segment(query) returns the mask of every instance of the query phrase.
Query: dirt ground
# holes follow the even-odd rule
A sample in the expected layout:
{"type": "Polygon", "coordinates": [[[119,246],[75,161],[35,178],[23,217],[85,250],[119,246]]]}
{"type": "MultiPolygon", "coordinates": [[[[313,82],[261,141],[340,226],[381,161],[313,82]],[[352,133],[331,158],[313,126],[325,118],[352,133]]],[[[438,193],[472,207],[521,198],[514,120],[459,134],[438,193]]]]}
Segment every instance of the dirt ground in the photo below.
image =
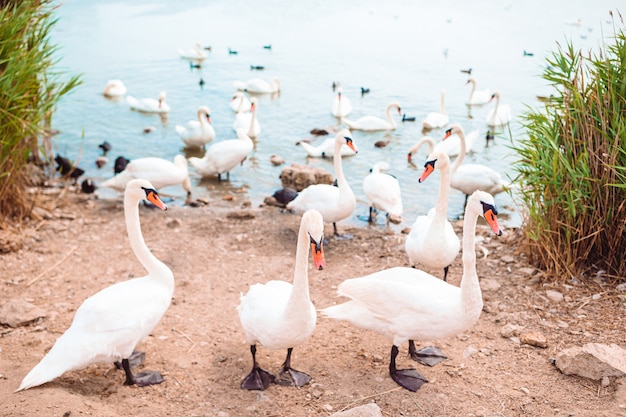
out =
{"type": "MultiPolygon", "coordinates": [[[[0,416],[323,416],[375,401],[384,416],[626,416],[626,383],[612,379],[608,386],[579,377],[564,375],[550,362],[562,348],[594,342],[626,346],[623,317],[626,310],[617,292],[601,280],[571,281],[567,286],[543,283],[542,273],[528,265],[522,249],[519,230],[505,228],[503,237],[495,238],[484,224],[478,226],[477,265],[486,307],[475,327],[459,336],[433,341],[449,358],[431,369],[409,360],[406,346],[402,346],[398,367],[415,366],[429,381],[416,394],[398,387],[388,375],[390,341],[375,333],[361,330],[347,323],[320,317],[313,336],[302,346],[295,349],[291,365],[312,375],[313,381],[300,389],[273,385],[263,392],[242,390],[238,385],[251,368],[251,358],[236,311],[240,296],[252,284],[273,279],[292,280],[299,215],[271,206],[251,206],[243,194],[233,194],[200,207],[173,206],[166,212],[141,207],[140,213],[144,238],[154,254],[171,268],[177,281],[173,302],[154,332],[137,346],[147,354],[144,368],[162,371],[165,382],[149,387],[123,386],[124,373],[107,364],[68,373],[45,385],[14,394],[22,378],[36,364],[70,323],[77,308],[86,297],[117,281],[145,274],[131,251],[125,230],[121,200],[98,200],[72,192],[42,196],[42,217],[25,224],[21,236],[8,236],[21,250],[0,255],[0,280],[3,292],[0,302],[21,297],[42,308],[47,317],[17,329],[0,325],[0,416]],[[523,327],[522,332],[546,337],[547,348],[523,344],[518,337],[503,337],[500,332],[507,323],[523,327]],[[545,295],[548,288],[564,293],[564,301],[554,301],[545,295]]],[[[334,240],[331,225],[327,225],[326,270],[314,271],[309,261],[312,300],[319,309],[340,301],[335,289],[342,280],[394,266],[408,266],[403,233],[380,225],[349,227],[339,224],[341,229],[354,235],[353,240],[334,240]]],[[[260,346],[257,356],[262,367],[276,373],[285,356],[285,351],[270,351],[260,346]]],[[[462,271],[460,255],[450,269],[449,282],[458,285],[462,271]]]]}

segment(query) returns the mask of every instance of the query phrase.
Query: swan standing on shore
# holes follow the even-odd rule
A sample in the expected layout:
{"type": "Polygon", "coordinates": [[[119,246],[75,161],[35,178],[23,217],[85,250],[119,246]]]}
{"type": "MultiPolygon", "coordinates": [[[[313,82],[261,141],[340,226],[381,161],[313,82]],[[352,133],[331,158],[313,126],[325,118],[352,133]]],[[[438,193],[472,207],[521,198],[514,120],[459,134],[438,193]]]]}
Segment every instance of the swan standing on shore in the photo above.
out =
{"type": "Polygon", "coordinates": [[[387,222],[400,223],[402,219],[403,208],[400,185],[397,178],[385,172],[390,169],[388,162],[378,162],[371,168],[371,173],[364,178],[363,183],[363,190],[366,198],[369,204],[369,213],[368,222],[374,222],[375,211],[382,211],[386,212],[387,222]]]}
{"type": "Polygon", "coordinates": [[[295,199],[287,204],[286,209],[304,211],[311,209],[316,209],[322,214],[324,221],[333,223],[333,229],[335,237],[342,237],[337,230],[336,222],[344,219],[348,217],[353,213],[356,206],[356,198],[344,174],[342,166],[342,159],[340,154],[341,146],[345,144],[357,154],[358,151],[347,129],[343,129],[336,134],[333,161],[337,186],[326,184],[315,184],[311,185],[299,192],[295,199]]]}
{"type": "Polygon", "coordinates": [[[210,108],[207,106],[200,106],[197,111],[197,120],[189,120],[185,126],[179,125],[174,126],[176,131],[188,148],[200,148],[204,146],[215,138],[215,131],[211,123],[210,112],[210,108]]]}
{"type": "Polygon", "coordinates": [[[463,164],[466,153],[466,139],[463,128],[458,123],[449,128],[446,132],[442,143],[446,143],[449,137],[456,134],[460,139],[461,150],[459,155],[455,160],[451,167],[451,187],[457,189],[465,194],[465,206],[467,203],[468,197],[476,191],[481,190],[489,193],[495,195],[507,190],[511,185],[504,181],[499,173],[493,169],[483,164],[463,164]]]}
{"type": "Polygon", "coordinates": [[[450,186],[450,160],[446,153],[439,151],[434,151],[429,157],[419,181],[421,184],[436,169],[440,169],[440,184],[438,197],[435,207],[430,210],[427,215],[421,215],[416,218],[405,241],[405,247],[411,267],[420,264],[433,269],[444,269],[443,281],[447,281],[448,269],[460,251],[460,241],[456,234],[452,225],[447,218],[447,214],[450,186]]]}
{"type": "Polygon", "coordinates": [[[85,300],[77,310],[71,325],[57,340],[52,348],[46,355],[24,378],[17,391],[23,390],[46,383],[69,371],[79,370],[93,364],[110,363],[121,360],[126,376],[125,385],[134,385],[143,386],[157,384],[163,381],[162,375],[154,370],[133,374],[130,368],[129,359],[137,343],[151,333],[169,307],[174,289],[174,278],[171,270],[151,253],[142,236],[140,225],[138,203],[144,198],[162,210],[167,209],[150,182],[142,179],[136,179],[129,182],[124,193],[124,209],[127,231],[131,247],[136,257],[147,271],[148,275],[114,284],[98,292],[85,300]]]}
{"type": "Polygon", "coordinates": [[[391,109],[396,109],[399,116],[402,116],[402,112],[399,103],[395,102],[391,102],[385,109],[386,120],[375,116],[365,116],[353,121],[345,118],[341,118],[341,123],[346,124],[350,130],[374,131],[391,130],[396,130],[397,125],[391,114],[391,109]]]}
{"type": "Polygon", "coordinates": [[[422,350],[431,351],[437,348],[425,348],[416,352],[411,341],[435,340],[456,335],[469,329],[475,324],[480,316],[483,306],[482,294],[476,270],[475,237],[477,218],[483,216],[497,237],[502,234],[496,218],[497,213],[492,196],[485,192],[477,191],[470,198],[466,209],[463,230],[463,274],[459,288],[418,269],[402,267],[389,268],[366,276],[346,280],[338,286],[338,294],[350,298],[347,302],[320,310],[325,317],[348,321],[358,327],[377,332],[392,340],[389,370],[390,375],[397,384],[410,391],[417,391],[427,380],[414,369],[397,369],[396,358],[399,352],[398,347],[409,340],[409,351],[413,359],[419,358],[422,350]]]}
{"type": "Polygon", "coordinates": [[[217,174],[218,180],[221,180],[221,174],[226,173],[229,179],[229,172],[239,164],[242,164],[253,149],[254,145],[251,138],[241,129],[236,130],[237,139],[230,139],[221,141],[214,144],[209,147],[202,158],[194,157],[190,157],[188,161],[202,177],[209,177],[217,174]]]}
{"type": "Polygon", "coordinates": [[[120,191],[124,191],[130,181],[140,178],[148,180],[158,189],[174,185],[181,184],[187,192],[185,204],[191,203],[191,185],[189,177],[188,166],[187,161],[183,155],[176,155],[173,162],[165,159],[153,157],[138,158],[130,161],[125,168],[125,169],[113,177],[103,182],[101,185],[107,187],[120,191]]]}
{"type": "Polygon", "coordinates": [[[305,342],[313,333],[316,323],[316,310],[310,299],[307,260],[310,248],[312,253],[315,269],[322,270],[325,266],[323,250],[323,235],[324,227],[322,215],[315,210],[308,210],[302,215],[298,236],[293,284],[280,280],[273,280],[266,283],[252,285],[246,295],[242,296],[238,309],[240,321],[249,343],[253,361],[253,368],[241,383],[241,388],[251,390],[263,390],[273,382],[283,385],[301,387],[312,379],[309,375],[291,368],[291,357],[293,348],[305,342]],[[270,350],[287,349],[287,355],[277,378],[267,371],[259,367],[256,358],[256,347],[257,343],[270,350]]]}

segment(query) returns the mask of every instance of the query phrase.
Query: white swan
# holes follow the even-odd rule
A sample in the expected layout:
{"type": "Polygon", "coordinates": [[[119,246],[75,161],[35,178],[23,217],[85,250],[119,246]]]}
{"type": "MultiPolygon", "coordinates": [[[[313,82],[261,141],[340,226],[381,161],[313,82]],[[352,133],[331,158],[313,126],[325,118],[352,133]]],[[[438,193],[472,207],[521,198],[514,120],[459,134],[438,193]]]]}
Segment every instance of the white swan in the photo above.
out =
{"type": "Polygon", "coordinates": [[[165,211],[168,207],[160,200],[150,181],[139,179],[129,182],[124,194],[124,209],[129,241],[134,254],[148,272],[146,276],[117,283],[103,289],[85,300],[77,310],[71,325],[57,340],[52,348],[46,355],[24,378],[17,391],[37,386],[55,379],[67,371],[80,370],[92,364],[111,363],[121,359],[126,375],[125,385],[135,384],[139,386],[157,384],[163,381],[162,375],[155,371],[132,374],[128,360],[138,342],[151,333],[169,307],[174,288],[174,278],[171,270],[151,253],[145,243],[141,233],[138,204],[144,198],[165,211]]]}
{"type": "Polygon", "coordinates": [[[428,145],[428,149],[427,154],[428,155],[433,152],[434,146],[435,146],[434,141],[431,137],[427,136],[423,136],[418,142],[409,148],[407,155],[407,159],[408,163],[412,163],[413,156],[418,153],[420,148],[425,144],[428,145]]]}
{"type": "Polygon", "coordinates": [[[281,89],[281,85],[279,77],[273,77],[268,81],[258,78],[251,79],[246,82],[235,81],[234,86],[239,90],[245,91],[249,93],[258,94],[268,94],[279,93],[281,89]]]}
{"type": "Polygon", "coordinates": [[[233,125],[233,130],[238,131],[236,130],[240,129],[244,130],[249,137],[254,139],[260,134],[261,128],[257,116],[258,105],[258,101],[256,97],[252,97],[250,100],[251,103],[250,112],[238,112],[236,115],[235,121],[233,125]]]}
{"type": "Polygon", "coordinates": [[[429,130],[438,128],[443,127],[449,122],[449,117],[445,111],[445,90],[441,90],[440,112],[429,112],[426,116],[422,121],[423,128],[429,130]]]}
{"type": "Polygon", "coordinates": [[[111,178],[103,182],[102,186],[111,188],[119,191],[123,191],[131,180],[139,178],[147,179],[158,189],[182,183],[183,188],[187,191],[186,204],[191,201],[191,185],[189,177],[187,160],[181,155],[176,155],[173,162],[161,158],[153,157],[138,158],[131,160],[123,171],[111,178]]]}
{"type": "Polygon", "coordinates": [[[490,101],[491,101],[495,98],[496,102],[495,107],[488,112],[486,119],[489,127],[496,127],[505,125],[510,122],[512,117],[510,107],[508,104],[500,104],[500,92],[496,90],[492,95],[490,101]]]}
{"type": "Polygon", "coordinates": [[[119,97],[125,95],[127,91],[126,87],[122,81],[118,79],[109,80],[103,91],[103,95],[107,97],[119,97]]]}
{"type": "Polygon", "coordinates": [[[348,97],[343,94],[343,88],[339,87],[337,90],[337,95],[333,99],[331,110],[331,114],[336,117],[340,118],[348,116],[352,111],[352,106],[350,101],[348,97]]]}
{"type": "Polygon", "coordinates": [[[444,269],[443,281],[447,281],[448,269],[460,251],[460,241],[447,217],[447,212],[450,188],[450,160],[445,152],[435,151],[429,155],[419,182],[422,183],[436,169],[440,169],[440,184],[438,197],[435,207],[429,211],[427,215],[421,215],[416,218],[405,241],[405,250],[408,256],[411,267],[420,264],[433,269],[444,269]]]}
{"type": "MultiPolygon", "coordinates": [[[[456,133],[439,142],[435,145],[434,150],[445,152],[449,156],[451,157],[459,155],[462,151],[462,141],[459,135],[456,133]]],[[[465,148],[465,152],[469,152],[471,151],[479,136],[479,131],[477,129],[464,136],[465,148]]]]}
{"type": "Polygon", "coordinates": [[[322,215],[315,210],[308,210],[303,214],[298,235],[293,285],[281,280],[273,280],[266,283],[252,285],[246,295],[242,296],[238,309],[241,324],[245,332],[247,341],[250,345],[253,362],[252,370],[241,383],[241,388],[252,390],[263,390],[272,382],[299,387],[310,381],[311,377],[305,373],[292,369],[290,365],[292,349],[304,343],[313,333],[316,323],[316,310],[311,301],[309,292],[307,258],[311,247],[315,269],[322,270],[325,266],[323,251],[323,235],[324,227],[322,215]],[[256,360],[256,346],[257,342],[270,350],[287,349],[287,355],[277,380],[275,376],[259,367],[256,360]]]}
{"type": "Polygon", "coordinates": [[[178,125],[174,126],[176,131],[187,147],[202,147],[213,140],[215,137],[215,131],[211,123],[210,112],[210,108],[207,106],[200,106],[197,111],[197,120],[191,120],[187,122],[186,126],[178,125]]]}
{"type": "Polygon", "coordinates": [[[251,107],[251,103],[249,99],[240,91],[236,91],[230,101],[230,106],[232,110],[236,113],[243,112],[249,112],[251,107]]]}
{"type": "Polygon", "coordinates": [[[480,90],[476,90],[476,81],[475,77],[471,77],[467,80],[466,84],[471,84],[471,89],[470,94],[466,102],[466,105],[471,106],[475,105],[478,106],[486,104],[491,100],[491,91],[488,89],[480,90]]]}
{"type": "Polygon", "coordinates": [[[168,113],[170,110],[170,106],[166,102],[166,92],[161,92],[158,97],[158,99],[148,98],[138,99],[130,95],[126,97],[128,103],[132,109],[138,111],[146,113],[168,113]]]}
{"type": "Polygon", "coordinates": [[[397,267],[384,270],[366,276],[346,280],[339,285],[338,294],[352,299],[344,303],[326,308],[321,311],[324,316],[336,319],[346,320],[358,327],[375,331],[391,339],[393,343],[390,360],[389,372],[393,380],[401,386],[411,391],[417,391],[426,380],[414,369],[396,369],[397,348],[409,340],[409,349],[413,359],[419,358],[421,353],[414,350],[413,340],[434,340],[456,335],[472,327],[479,318],[483,305],[481,289],[476,271],[475,238],[476,223],[479,216],[484,216],[494,233],[499,236],[501,232],[496,216],[497,212],[491,194],[476,191],[472,196],[467,206],[463,231],[463,276],[459,287],[454,286],[418,269],[402,267],[397,267]]]}
{"type": "Polygon", "coordinates": [[[373,216],[375,210],[383,211],[387,213],[387,220],[396,223],[400,223],[402,219],[403,207],[400,185],[396,177],[383,172],[389,170],[389,164],[386,162],[378,162],[371,168],[371,173],[364,178],[363,183],[363,190],[370,207],[368,221],[373,223],[373,216]]]}
{"type": "Polygon", "coordinates": [[[391,102],[386,108],[385,114],[386,116],[386,120],[375,116],[368,116],[362,117],[355,121],[343,118],[341,118],[341,122],[347,125],[350,130],[377,131],[382,130],[395,130],[397,126],[396,122],[391,116],[391,109],[396,109],[398,114],[402,117],[401,106],[396,102],[391,102]]]}
{"type": "Polygon", "coordinates": [[[193,49],[178,49],[178,52],[181,57],[182,58],[197,61],[202,61],[208,57],[208,53],[204,50],[199,42],[195,44],[193,49]]]}
{"type": "Polygon", "coordinates": [[[239,164],[242,164],[253,149],[253,143],[251,139],[241,128],[236,131],[238,138],[225,140],[215,143],[208,148],[202,158],[194,157],[190,157],[188,161],[203,178],[217,174],[219,180],[221,180],[221,174],[226,173],[229,178],[229,172],[239,164]]]}
{"type": "Polygon", "coordinates": [[[353,213],[356,206],[356,198],[345,177],[342,166],[342,159],[340,155],[341,146],[345,144],[356,152],[358,151],[347,129],[343,129],[336,134],[333,161],[337,186],[326,184],[315,184],[311,185],[299,192],[295,199],[288,203],[286,209],[304,211],[311,209],[316,209],[321,213],[325,221],[332,223],[335,236],[339,237],[341,236],[337,231],[336,221],[337,222],[348,217],[353,213]]]}
{"type": "MultiPolygon", "coordinates": [[[[335,138],[331,137],[324,140],[321,144],[317,146],[313,146],[305,141],[301,141],[295,144],[302,146],[305,150],[309,157],[333,157],[334,153],[335,143],[335,138]]],[[[348,146],[344,144],[340,149],[340,156],[353,156],[357,154],[353,149],[348,146]]]]}
{"type": "Polygon", "coordinates": [[[461,152],[454,162],[451,167],[451,186],[465,194],[465,205],[469,196],[479,189],[494,195],[502,192],[510,188],[510,184],[504,181],[499,173],[493,169],[483,164],[463,164],[466,153],[464,130],[460,125],[456,124],[446,131],[443,143],[447,142],[448,138],[456,134],[461,140],[461,152]]]}

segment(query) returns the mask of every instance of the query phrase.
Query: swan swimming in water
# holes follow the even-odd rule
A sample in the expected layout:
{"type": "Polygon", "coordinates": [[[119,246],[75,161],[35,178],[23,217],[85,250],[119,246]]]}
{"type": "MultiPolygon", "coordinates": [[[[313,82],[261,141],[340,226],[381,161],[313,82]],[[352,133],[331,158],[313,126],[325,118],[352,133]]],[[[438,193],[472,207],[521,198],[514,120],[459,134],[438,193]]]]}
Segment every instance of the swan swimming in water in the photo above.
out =
{"type": "Polygon", "coordinates": [[[402,112],[399,103],[395,102],[391,102],[386,108],[385,114],[386,120],[376,116],[365,116],[356,120],[352,120],[341,118],[341,123],[346,124],[350,130],[374,131],[389,130],[395,130],[397,126],[396,122],[391,116],[391,110],[396,108],[398,115],[402,116],[402,112]]]}

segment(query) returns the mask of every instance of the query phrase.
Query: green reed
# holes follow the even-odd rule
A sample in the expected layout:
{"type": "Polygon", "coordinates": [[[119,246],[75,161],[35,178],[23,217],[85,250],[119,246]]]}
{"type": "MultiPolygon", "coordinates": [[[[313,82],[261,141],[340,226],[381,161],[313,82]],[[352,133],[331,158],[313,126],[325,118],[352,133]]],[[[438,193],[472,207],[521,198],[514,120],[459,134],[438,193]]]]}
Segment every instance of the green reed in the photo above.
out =
{"type": "Polygon", "coordinates": [[[81,83],[79,77],[75,76],[61,82],[62,74],[55,70],[57,48],[50,44],[49,37],[52,27],[58,22],[53,16],[54,8],[49,0],[34,0],[14,1],[0,0],[0,228],[6,227],[9,221],[19,221],[29,214],[32,203],[25,192],[25,186],[27,182],[25,167],[29,159],[41,162],[40,150],[43,149],[44,139],[50,139],[50,123],[53,111],[60,98],[81,83]]]}
{"type": "Polygon", "coordinates": [[[621,28],[613,27],[615,36],[596,53],[590,52],[585,55],[568,44],[557,48],[547,60],[547,66],[542,75],[553,87],[554,92],[542,108],[529,109],[522,118],[528,137],[514,147],[520,158],[515,166],[521,199],[526,210],[524,230],[531,262],[547,272],[553,280],[562,282],[572,277],[588,276],[601,271],[609,277],[626,282],[626,39],[620,14],[621,28]]]}

